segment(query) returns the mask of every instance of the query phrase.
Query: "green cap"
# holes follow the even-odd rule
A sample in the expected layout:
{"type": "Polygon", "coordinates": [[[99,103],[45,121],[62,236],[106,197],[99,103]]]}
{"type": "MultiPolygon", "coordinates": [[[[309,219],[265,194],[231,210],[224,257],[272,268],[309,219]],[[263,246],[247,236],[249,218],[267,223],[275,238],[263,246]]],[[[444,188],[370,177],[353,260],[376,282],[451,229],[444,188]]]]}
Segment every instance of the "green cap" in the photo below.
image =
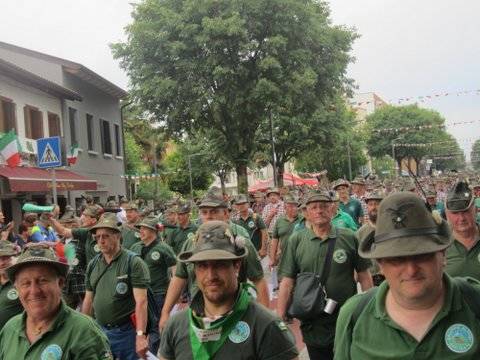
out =
{"type": "Polygon", "coordinates": [[[334,200],[331,195],[330,192],[321,190],[314,190],[307,194],[305,198],[305,202],[304,202],[306,205],[313,202],[333,202],[334,200]]]}
{"type": "Polygon", "coordinates": [[[88,205],[83,212],[83,214],[93,218],[97,218],[97,219],[104,213],[104,209],[100,206],[95,204],[93,205],[88,205]]]}
{"type": "Polygon", "coordinates": [[[335,190],[340,186],[344,186],[349,187],[350,185],[350,183],[345,179],[340,178],[335,181],[334,182],[332,185],[332,189],[335,190]]]}
{"type": "Polygon", "coordinates": [[[104,213],[100,218],[98,222],[92,227],[91,227],[89,231],[95,233],[97,229],[102,228],[107,228],[120,232],[120,227],[121,223],[119,223],[117,217],[115,213],[104,213]]]}
{"type": "Polygon", "coordinates": [[[143,226],[155,231],[158,231],[160,227],[159,226],[159,218],[153,215],[148,215],[150,216],[145,217],[141,222],[136,225],[134,225],[138,228],[142,227],[143,226]]]}
{"type": "Polygon", "coordinates": [[[267,198],[271,193],[275,193],[279,195],[280,195],[280,192],[278,188],[276,187],[271,187],[273,188],[269,188],[269,189],[266,193],[267,198]]]}
{"type": "Polygon", "coordinates": [[[17,254],[17,246],[9,241],[4,240],[0,240],[0,256],[13,256],[17,254]]]}
{"type": "Polygon", "coordinates": [[[285,204],[286,203],[294,204],[298,205],[299,203],[298,199],[294,196],[292,194],[288,194],[286,195],[285,195],[283,200],[285,204]]]}
{"type": "Polygon", "coordinates": [[[470,208],[474,200],[473,194],[467,182],[460,181],[455,184],[455,186],[448,192],[445,204],[446,204],[446,209],[452,212],[458,212],[465,211],[470,208]]]}
{"type": "Polygon", "coordinates": [[[437,195],[436,191],[435,190],[430,188],[425,191],[425,194],[426,198],[436,197],[437,195]]]}
{"type": "Polygon", "coordinates": [[[130,201],[124,208],[124,210],[138,210],[138,206],[136,202],[134,201],[130,201]]]}
{"type": "Polygon", "coordinates": [[[66,277],[69,267],[67,263],[59,261],[54,250],[51,248],[43,244],[35,244],[28,247],[27,246],[17,259],[16,263],[6,269],[7,274],[10,280],[14,282],[16,273],[23,267],[27,266],[31,264],[46,264],[51,266],[56,269],[59,275],[66,277]]]}
{"type": "Polygon", "coordinates": [[[189,251],[185,251],[179,254],[178,260],[182,262],[193,262],[213,260],[232,260],[244,258],[247,254],[247,250],[245,247],[245,239],[241,237],[234,237],[228,224],[221,221],[210,221],[201,225],[197,231],[194,248],[189,251]]]}
{"type": "Polygon", "coordinates": [[[376,200],[381,201],[384,199],[385,195],[383,191],[379,190],[375,190],[369,193],[364,197],[364,201],[367,202],[370,200],[376,200]]]}
{"type": "Polygon", "coordinates": [[[176,208],[176,212],[181,214],[188,213],[191,211],[191,207],[189,203],[179,203],[176,208]]]}
{"type": "Polygon", "coordinates": [[[215,194],[211,193],[207,193],[202,199],[198,207],[200,208],[204,207],[221,208],[227,208],[227,205],[223,198],[215,194]]]}
{"type": "Polygon", "coordinates": [[[357,177],[351,181],[351,184],[362,185],[366,185],[365,179],[362,177],[357,177]]]}
{"type": "Polygon", "coordinates": [[[359,254],[365,258],[381,258],[411,256],[436,252],[446,249],[453,242],[448,224],[439,216],[432,215],[421,198],[412,192],[397,192],[388,196],[380,203],[376,225],[376,229],[370,232],[364,233],[360,239],[359,254]]]}
{"type": "Polygon", "coordinates": [[[246,195],[244,194],[239,194],[235,199],[235,203],[236,205],[241,204],[243,204],[248,203],[248,199],[246,195]]]}

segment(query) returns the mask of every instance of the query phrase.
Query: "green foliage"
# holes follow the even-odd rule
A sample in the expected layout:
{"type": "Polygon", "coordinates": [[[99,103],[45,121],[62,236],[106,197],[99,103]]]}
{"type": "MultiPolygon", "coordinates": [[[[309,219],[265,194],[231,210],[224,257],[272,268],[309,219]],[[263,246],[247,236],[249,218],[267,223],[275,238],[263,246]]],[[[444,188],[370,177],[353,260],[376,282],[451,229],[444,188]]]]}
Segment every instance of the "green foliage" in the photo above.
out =
{"type": "Polygon", "coordinates": [[[395,174],[395,164],[393,160],[390,156],[387,155],[379,158],[373,158],[372,161],[372,167],[375,174],[382,178],[389,177],[393,177],[395,174]]]}
{"type": "Polygon", "coordinates": [[[168,185],[164,183],[158,178],[156,179],[141,180],[136,192],[136,198],[141,198],[147,200],[154,200],[158,203],[164,203],[168,200],[172,198],[173,194],[168,187],[168,185]],[[155,198],[155,191],[157,195],[155,198]],[[157,183],[155,186],[155,181],[157,183]]]}
{"type": "Polygon", "coordinates": [[[126,163],[126,170],[128,174],[143,173],[148,171],[143,160],[143,154],[144,150],[142,148],[135,140],[132,134],[128,132],[125,132],[125,151],[127,160],[126,163]]]}
{"type": "Polygon", "coordinates": [[[480,168],[480,140],[476,140],[473,145],[470,155],[471,164],[475,170],[479,170],[480,168]]]}
{"type": "MultiPolygon", "coordinates": [[[[424,144],[442,141],[446,138],[446,131],[441,127],[445,122],[444,118],[436,111],[419,108],[416,104],[406,106],[385,106],[377,110],[366,118],[366,131],[370,135],[367,141],[367,146],[369,154],[373,157],[380,157],[392,154],[392,144],[424,144]],[[412,127],[433,125],[433,128],[428,129],[393,132],[374,132],[374,130],[389,128],[412,127]]],[[[430,147],[406,147],[399,145],[395,147],[395,157],[397,162],[404,158],[411,157],[418,161],[424,156],[432,151],[430,147]]]]}
{"type": "Polygon", "coordinates": [[[328,7],[324,2],[313,0],[300,1],[296,0],[145,0],[134,6],[133,23],[126,28],[128,42],[111,45],[113,53],[129,75],[132,85],[130,92],[135,100],[147,111],[163,123],[170,133],[182,139],[185,134],[207,129],[209,135],[215,139],[216,147],[228,162],[235,166],[239,180],[239,191],[246,191],[246,166],[256,150],[260,125],[272,114],[287,121],[310,120],[323,104],[329,104],[336,94],[348,92],[351,81],[346,78],[346,68],[351,59],[349,52],[356,35],[352,30],[330,24],[328,7]]]}

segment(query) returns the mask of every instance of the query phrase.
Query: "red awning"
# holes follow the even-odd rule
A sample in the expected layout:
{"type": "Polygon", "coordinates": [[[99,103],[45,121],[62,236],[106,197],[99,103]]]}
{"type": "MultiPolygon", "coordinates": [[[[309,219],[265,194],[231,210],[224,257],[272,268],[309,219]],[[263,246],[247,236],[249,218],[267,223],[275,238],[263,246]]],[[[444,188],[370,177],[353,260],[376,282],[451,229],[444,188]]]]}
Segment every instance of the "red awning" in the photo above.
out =
{"type": "MultiPolygon", "coordinates": [[[[7,166],[0,166],[0,176],[7,178],[11,192],[42,192],[51,191],[52,187],[51,174],[49,170],[32,167],[16,167],[12,168],[7,166]]],[[[78,174],[68,170],[56,169],[56,186],[58,191],[79,190],[97,190],[97,181],[78,174]]]]}

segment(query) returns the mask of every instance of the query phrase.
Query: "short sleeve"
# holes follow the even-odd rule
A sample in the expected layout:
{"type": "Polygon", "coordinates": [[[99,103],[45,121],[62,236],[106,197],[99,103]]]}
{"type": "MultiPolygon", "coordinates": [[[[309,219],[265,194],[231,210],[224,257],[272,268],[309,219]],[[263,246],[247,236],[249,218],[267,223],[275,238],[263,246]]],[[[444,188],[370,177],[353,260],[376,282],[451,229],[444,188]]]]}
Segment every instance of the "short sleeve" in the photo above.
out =
{"type": "Polygon", "coordinates": [[[85,340],[83,344],[84,346],[77,351],[74,355],[73,359],[78,360],[102,360],[113,359],[113,358],[107,338],[103,332],[98,328],[94,328],[94,324],[91,324],[92,328],[88,329],[83,338],[85,340]]]}
{"type": "Polygon", "coordinates": [[[370,259],[366,259],[361,257],[358,253],[359,241],[356,234],[355,233],[353,237],[352,235],[354,246],[354,267],[357,272],[361,272],[366,270],[370,268],[372,265],[372,263],[370,259]]]}
{"type": "Polygon", "coordinates": [[[72,237],[80,241],[81,242],[85,243],[88,235],[88,229],[84,228],[77,228],[71,230],[72,234],[72,237]]]}
{"type": "Polygon", "coordinates": [[[280,276],[285,277],[291,278],[295,279],[298,272],[297,265],[295,259],[295,254],[296,248],[298,241],[299,232],[292,234],[289,239],[285,243],[285,248],[281,263],[278,271],[280,276]]]}
{"type": "Polygon", "coordinates": [[[170,318],[164,330],[162,331],[161,336],[161,340],[159,349],[159,353],[163,358],[168,359],[175,359],[175,349],[173,345],[172,335],[173,333],[173,323],[172,318],[170,318]]]}
{"type": "Polygon", "coordinates": [[[266,225],[262,218],[261,217],[257,217],[257,225],[258,229],[263,230],[261,229],[266,229],[266,225]]]}
{"type": "Polygon", "coordinates": [[[162,254],[164,258],[164,261],[167,267],[170,267],[176,265],[176,256],[173,250],[170,246],[166,244],[162,244],[162,246],[160,248],[162,254]]]}
{"type": "Polygon", "coordinates": [[[273,320],[268,326],[265,331],[259,344],[258,355],[258,359],[269,360],[287,360],[296,358],[298,355],[298,351],[295,344],[295,339],[288,327],[282,320],[273,320]]]}
{"type": "Polygon", "coordinates": [[[131,279],[131,283],[133,288],[147,288],[150,283],[150,276],[147,264],[138,256],[134,256],[132,260],[131,279]]]}

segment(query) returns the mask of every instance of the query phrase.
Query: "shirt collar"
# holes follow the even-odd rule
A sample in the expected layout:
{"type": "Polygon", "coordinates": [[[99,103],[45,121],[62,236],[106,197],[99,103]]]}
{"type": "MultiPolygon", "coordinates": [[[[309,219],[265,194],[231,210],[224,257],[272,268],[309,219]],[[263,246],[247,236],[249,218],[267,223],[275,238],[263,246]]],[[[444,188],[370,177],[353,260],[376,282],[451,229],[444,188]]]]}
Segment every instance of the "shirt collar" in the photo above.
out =
{"type": "Polygon", "coordinates": [[[321,239],[314,233],[312,229],[308,228],[307,229],[309,233],[309,240],[313,240],[318,239],[322,241],[327,239],[336,238],[337,230],[335,226],[333,225],[331,225],[329,234],[328,235],[326,239],[321,239]]]}

